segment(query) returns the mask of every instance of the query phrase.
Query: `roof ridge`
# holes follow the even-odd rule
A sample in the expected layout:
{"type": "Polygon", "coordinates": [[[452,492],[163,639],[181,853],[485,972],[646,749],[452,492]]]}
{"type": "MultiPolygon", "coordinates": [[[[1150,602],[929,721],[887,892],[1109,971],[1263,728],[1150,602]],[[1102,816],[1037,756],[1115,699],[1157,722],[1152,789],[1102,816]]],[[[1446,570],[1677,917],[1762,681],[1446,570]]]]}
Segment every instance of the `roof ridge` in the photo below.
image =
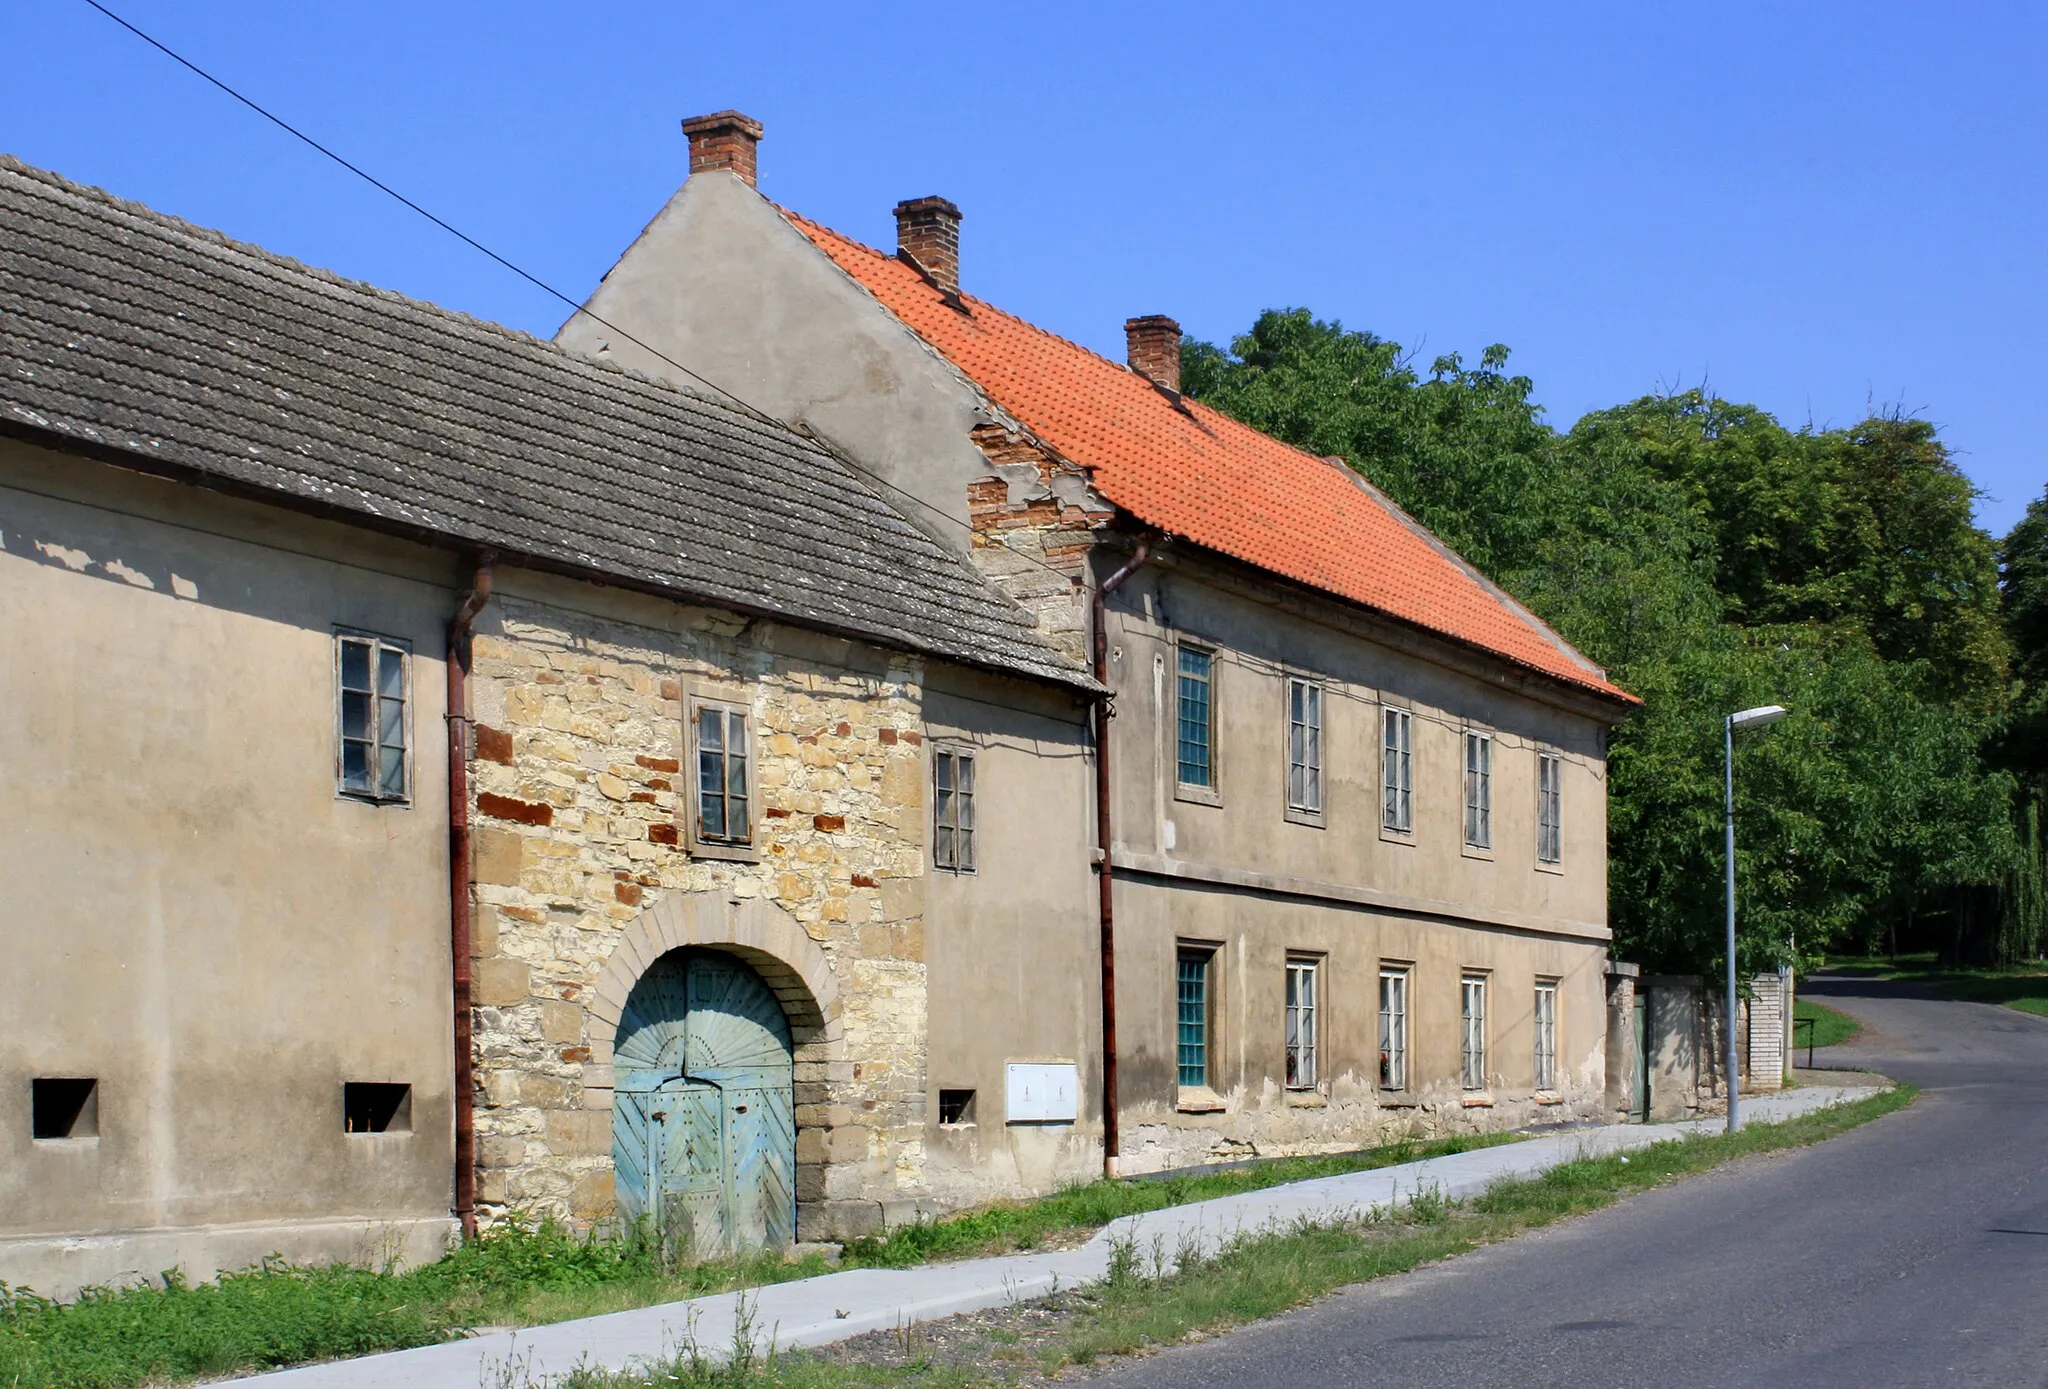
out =
{"type": "MultiPolygon", "coordinates": [[[[1124,362],[1109,358],[1087,345],[1053,331],[965,291],[960,291],[957,297],[968,304],[988,310],[991,314],[1004,318],[1033,333],[1090,356],[1099,362],[1143,380],[1150,380],[1124,362]]],[[[883,263],[901,264],[895,257],[815,221],[776,205],[786,215],[873,256],[883,263]]]]}
{"type": "Polygon", "coordinates": [[[509,327],[321,269],[0,154],[0,274],[11,312],[0,319],[0,359],[25,368],[0,374],[0,409],[44,443],[295,505],[440,544],[488,544],[539,567],[779,618],[910,652],[1094,688],[1083,669],[1044,639],[1027,613],[963,558],[930,537],[818,441],[742,402],[653,378],[509,327]],[[809,558],[791,566],[791,544],[809,558]]]}
{"type": "Polygon", "coordinates": [[[458,326],[464,327],[662,391],[682,394],[720,410],[774,426],[802,443],[809,443],[786,422],[759,411],[720,389],[704,390],[652,376],[633,368],[586,354],[515,327],[339,273],[238,238],[222,230],[191,221],[29,163],[8,152],[0,151],[0,173],[13,174],[51,191],[95,203],[165,231],[231,251],[314,284],[397,305],[458,326]]]}
{"type": "Polygon", "coordinates": [[[889,314],[967,379],[983,398],[1020,421],[1052,450],[1087,471],[1098,491],[1122,511],[1292,583],[1362,606],[1557,681],[1631,704],[1638,702],[1535,613],[1429,531],[1347,463],[1344,485],[1322,477],[1330,462],[1188,395],[1163,392],[1141,372],[987,301],[965,294],[950,302],[901,261],[778,205],[785,217],[889,314]]]}

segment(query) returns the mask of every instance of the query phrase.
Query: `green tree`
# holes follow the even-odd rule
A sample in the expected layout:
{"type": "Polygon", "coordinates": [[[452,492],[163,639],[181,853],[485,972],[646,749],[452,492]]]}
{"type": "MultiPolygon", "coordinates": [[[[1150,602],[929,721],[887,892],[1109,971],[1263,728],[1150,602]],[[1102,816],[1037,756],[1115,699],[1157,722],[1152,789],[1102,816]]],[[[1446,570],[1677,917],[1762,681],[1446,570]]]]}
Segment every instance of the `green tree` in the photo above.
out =
{"type": "MultiPolygon", "coordinates": [[[[1790,431],[1766,412],[1697,392],[1647,398],[1588,416],[1563,436],[1544,423],[1527,378],[1505,374],[1506,348],[1487,348],[1476,370],[1449,354],[1421,376],[1398,344],[1293,310],[1267,312],[1227,350],[1191,341],[1183,351],[1187,392],[1308,451],[1342,456],[1645,701],[1609,742],[1610,910],[1618,951],[1653,968],[1692,970],[1717,965],[1721,935],[1721,719],[1728,710],[1770,701],[1793,707],[1794,718],[1741,749],[1744,966],[1880,939],[1899,924],[1958,922],[2022,860],[2013,832],[2011,779],[1979,755],[1991,712],[2005,699],[2006,634],[1997,621],[1990,540],[1970,522],[1971,491],[1926,423],[1883,416],[1843,431],[1790,431]]],[[[2048,624],[2048,593],[2032,608],[2027,574],[2048,585],[2048,505],[2022,540],[2022,598],[2005,600],[2048,624]]]]}

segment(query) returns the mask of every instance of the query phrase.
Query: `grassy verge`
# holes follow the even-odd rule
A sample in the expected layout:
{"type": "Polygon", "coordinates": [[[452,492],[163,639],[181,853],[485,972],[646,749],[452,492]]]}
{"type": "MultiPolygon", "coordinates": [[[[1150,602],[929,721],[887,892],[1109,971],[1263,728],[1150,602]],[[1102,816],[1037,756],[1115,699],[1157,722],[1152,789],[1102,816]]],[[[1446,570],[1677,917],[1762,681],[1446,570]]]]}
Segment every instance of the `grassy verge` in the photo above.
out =
{"type": "Polygon", "coordinates": [[[1240,1239],[1210,1258],[1188,1258],[1149,1277],[1145,1252],[1120,1249],[1106,1280],[1062,1299],[1051,1313],[1022,1308],[978,1321],[966,1335],[949,1335],[943,1325],[863,1338],[867,1345],[779,1355],[744,1355],[723,1366],[691,1353],[651,1376],[586,1372],[570,1380],[566,1389],[654,1389],[658,1386],[799,1389],[843,1389],[882,1384],[907,1384],[929,1389],[1038,1382],[1061,1368],[1171,1343],[1277,1315],[1349,1284],[1397,1273],[1611,1204],[1631,1194],[1738,1159],[1795,1148],[1823,1140],[1911,1103],[1912,1087],[1901,1086],[1877,1096],[1776,1124],[1750,1126],[1737,1135],[1694,1136],[1619,1156],[1579,1160],[1532,1179],[1505,1182],[1467,1204],[1423,1199],[1394,1217],[1379,1211],[1351,1223],[1303,1226],[1240,1239]]]}
{"type": "Polygon", "coordinates": [[[1882,958],[1857,958],[1828,962],[1831,971],[1881,979],[1930,983],[1944,998],[1995,1004],[2042,1016],[2048,1016],[2048,966],[2039,961],[1998,969],[1941,966],[1932,953],[1882,958]]]}
{"type": "MultiPolygon", "coordinates": [[[[1813,1047],[1822,1048],[1843,1044],[1854,1039],[1861,1029],[1861,1023],[1847,1014],[1804,998],[1796,998],[1795,1003],[1795,1021],[1812,1023],[1811,1039],[1813,1047]]],[[[1804,1044],[1806,1040],[1804,1033],[1797,1033],[1799,1041],[1804,1044]]]]}
{"type": "MultiPolygon", "coordinates": [[[[0,1283],[0,1389],[116,1389],[434,1344],[480,1325],[537,1325],[822,1274],[831,1268],[819,1254],[789,1261],[776,1254],[684,1264],[646,1240],[581,1239],[551,1225],[506,1223],[433,1264],[403,1274],[344,1267],[312,1269],[273,1263],[191,1287],[173,1277],[151,1285],[91,1291],[64,1305],[0,1283]]],[[[1307,1179],[1364,1170],[1516,1140],[1504,1134],[1411,1143],[1331,1156],[1280,1160],[1165,1179],[1087,1183],[1036,1201],[1013,1203],[897,1230],[884,1239],[856,1241],[845,1250],[843,1265],[892,1267],[1025,1249],[1088,1233],[1121,1216],[1307,1179]]]]}
{"type": "Polygon", "coordinates": [[[1521,1140],[1529,1135],[1501,1133],[1397,1144],[1335,1155],[1278,1159],[1182,1176],[1090,1182],[1033,1201],[998,1204],[969,1214],[899,1228],[883,1240],[857,1240],[845,1246],[844,1263],[849,1266],[906,1267],[921,1263],[1015,1252],[1089,1233],[1120,1217],[1312,1179],[1354,1173],[1521,1140]]]}
{"type": "Polygon", "coordinates": [[[1994,972],[1985,971],[1951,975],[1939,978],[1935,982],[1944,996],[1959,1000],[1998,1004],[2041,1016],[2048,1016],[2048,973],[1994,972]]]}

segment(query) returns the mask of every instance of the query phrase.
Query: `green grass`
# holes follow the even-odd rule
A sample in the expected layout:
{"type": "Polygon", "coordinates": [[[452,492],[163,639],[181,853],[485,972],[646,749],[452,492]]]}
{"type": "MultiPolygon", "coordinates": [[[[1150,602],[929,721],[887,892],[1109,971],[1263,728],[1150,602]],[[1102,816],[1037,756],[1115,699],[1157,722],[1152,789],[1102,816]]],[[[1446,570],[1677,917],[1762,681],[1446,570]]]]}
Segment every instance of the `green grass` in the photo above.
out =
{"type": "MultiPolygon", "coordinates": [[[[1861,1030],[1861,1023],[1847,1014],[1804,998],[1795,998],[1795,1020],[1799,1022],[1811,1021],[1811,1045],[1818,1048],[1840,1045],[1852,1040],[1861,1030]]],[[[1807,1044],[1809,1034],[1805,1029],[1795,1030],[1795,1037],[1802,1048],[1807,1044]]]]}
{"type": "MultiPolygon", "coordinates": [[[[437,1262],[403,1274],[345,1267],[305,1268],[274,1262],[193,1287],[172,1275],[148,1285],[92,1290],[64,1305],[0,1283],[0,1389],[108,1389],[268,1368],[437,1343],[478,1325],[531,1325],[595,1315],[830,1272],[821,1255],[788,1261],[776,1254],[687,1264],[665,1256],[653,1241],[581,1238],[551,1224],[535,1225],[507,1221],[437,1262]]],[[[1301,1180],[1374,1168],[1516,1140],[1516,1135],[1500,1134],[1401,1144],[1333,1156],[1275,1160],[1233,1169],[1162,1179],[1087,1183],[1041,1198],[901,1228],[883,1239],[857,1241],[845,1250],[844,1265],[892,1267],[1029,1248],[1098,1228],[1120,1216],[1301,1180]]]]}
{"type": "Polygon", "coordinates": [[[846,1245],[843,1262],[848,1266],[906,1267],[929,1262],[1029,1250],[1059,1238],[1090,1232],[1121,1217],[1288,1183],[1364,1171],[1521,1140],[1529,1135],[1500,1133],[1403,1143],[1335,1155],[1278,1159],[1184,1176],[1089,1182],[1031,1201],[998,1204],[968,1214],[902,1227],[880,1240],[856,1240],[846,1245]]]}
{"type": "Polygon", "coordinates": [[[1806,1146],[1906,1106],[1916,1093],[1907,1085],[1869,1098],[1777,1124],[1749,1126],[1736,1135],[1693,1136],[1622,1155],[1569,1162],[1537,1178],[1503,1182],[1468,1204],[1424,1200],[1392,1220],[1382,1211],[1347,1224],[1311,1225],[1239,1239],[1210,1259],[1188,1259],[1167,1276],[1147,1278],[1143,1251],[1117,1250],[1109,1276],[1070,1301],[1071,1309],[1049,1333],[1029,1340],[999,1328],[948,1356],[925,1353],[917,1327],[898,1333],[904,1351],[893,1364],[849,1363],[826,1351],[754,1355],[720,1366],[692,1352],[653,1375],[585,1373],[571,1379],[566,1389],[710,1389],[714,1388],[847,1389],[880,1384],[907,1384],[936,1389],[1003,1383],[1026,1371],[1047,1373],[1271,1317],[1347,1285],[1405,1271],[1611,1204],[1628,1195],[1732,1161],[1806,1146]]]}
{"type": "Polygon", "coordinates": [[[526,1324],[590,1315],[829,1272],[821,1256],[789,1262],[776,1255],[679,1265],[647,1241],[579,1238],[555,1226],[506,1222],[435,1263],[401,1274],[341,1266],[306,1268],[272,1262],[194,1286],[171,1274],[149,1285],[89,1290],[67,1305],[0,1283],[0,1386],[11,1389],[112,1389],[434,1344],[475,1325],[526,1324]]]}
{"type": "Polygon", "coordinates": [[[1891,957],[1856,958],[1828,962],[1830,971],[1887,980],[1923,982],[1933,985],[1942,996],[1952,999],[2001,1005],[2041,1016],[2048,1016],[2048,963],[2036,961],[2003,968],[1947,967],[1940,965],[1936,956],[1932,952],[1891,957]]]}
{"type": "Polygon", "coordinates": [[[1956,974],[1939,978],[1935,982],[1944,996],[1958,1000],[1998,1004],[2048,1018],[2048,973],[1998,972],[1985,971],[1956,974]]]}

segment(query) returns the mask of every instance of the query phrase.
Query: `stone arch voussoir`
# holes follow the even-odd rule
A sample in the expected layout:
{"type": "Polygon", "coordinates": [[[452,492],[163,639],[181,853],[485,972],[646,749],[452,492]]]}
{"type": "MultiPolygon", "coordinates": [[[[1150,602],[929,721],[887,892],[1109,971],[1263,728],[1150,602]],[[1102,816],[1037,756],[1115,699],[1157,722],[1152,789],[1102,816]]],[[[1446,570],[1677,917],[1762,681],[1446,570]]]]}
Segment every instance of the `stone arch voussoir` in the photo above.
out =
{"type": "Polygon", "coordinates": [[[587,1089],[609,1090],[616,1032],[629,994],[647,968],[668,952],[694,945],[727,951],[752,965],[784,1007],[798,1062],[838,1060],[843,1041],[838,981],[827,955],[796,919],[775,902],[759,898],[736,899],[719,892],[677,892],[666,895],[636,918],[625,930],[597,980],[589,1002],[587,1089]]]}

